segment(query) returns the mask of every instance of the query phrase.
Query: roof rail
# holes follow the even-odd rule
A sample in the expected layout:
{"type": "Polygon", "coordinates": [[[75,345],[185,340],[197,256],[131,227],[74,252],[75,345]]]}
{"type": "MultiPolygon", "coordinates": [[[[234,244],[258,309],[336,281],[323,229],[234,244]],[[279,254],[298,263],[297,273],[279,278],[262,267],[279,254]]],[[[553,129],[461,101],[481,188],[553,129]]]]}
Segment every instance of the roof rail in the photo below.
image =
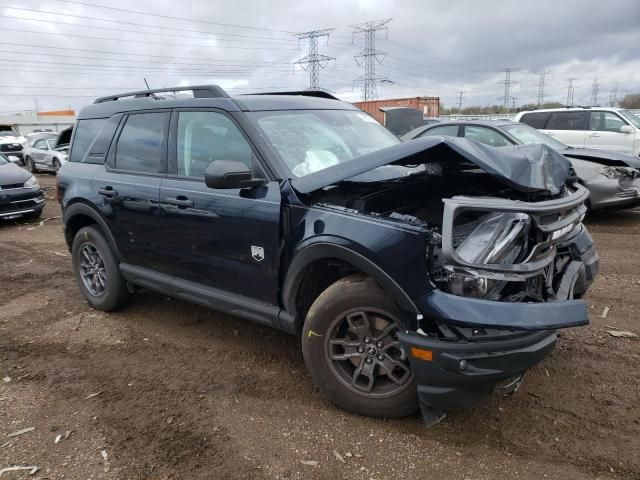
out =
{"type": "Polygon", "coordinates": [[[563,108],[569,109],[572,108],[577,108],[590,109],[591,107],[591,106],[573,105],[570,106],[568,105],[563,108]]]}
{"type": "Polygon", "coordinates": [[[306,90],[302,91],[290,91],[268,92],[255,93],[243,94],[244,95],[283,95],[304,96],[322,98],[337,100],[340,100],[333,95],[325,91],[319,90],[306,90]]]}
{"type": "Polygon", "coordinates": [[[111,101],[117,101],[122,98],[131,97],[137,98],[148,97],[154,97],[154,94],[159,93],[170,93],[186,91],[192,91],[194,98],[205,98],[228,97],[230,96],[220,87],[216,85],[202,85],[200,86],[170,87],[169,88],[151,89],[124,93],[97,98],[94,102],[94,104],[103,103],[111,101]]]}

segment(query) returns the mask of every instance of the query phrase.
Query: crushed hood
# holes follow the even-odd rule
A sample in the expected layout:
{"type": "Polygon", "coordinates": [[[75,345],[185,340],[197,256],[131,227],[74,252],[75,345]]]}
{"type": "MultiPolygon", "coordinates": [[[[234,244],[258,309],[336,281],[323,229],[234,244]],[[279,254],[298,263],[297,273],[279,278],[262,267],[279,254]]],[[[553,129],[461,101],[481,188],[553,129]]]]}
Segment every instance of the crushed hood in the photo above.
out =
{"type": "Polygon", "coordinates": [[[640,159],[629,154],[612,151],[601,150],[581,148],[571,148],[560,152],[566,157],[584,160],[608,166],[615,166],[630,167],[640,169],[640,159]]]}
{"type": "Polygon", "coordinates": [[[571,165],[567,158],[547,146],[538,144],[496,148],[468,139],[452,137],[434,137],[420,138],[388,147],[292,180],[291,184],[295,190],[301,193],[309,193],[324,187],[359,176],[380,167],[387,165],[419,165],[433,162],[464,161],[473,163],[509,187],[522,192],[544,192],[554,195],[558,194],[567,181],[571,165]]]}

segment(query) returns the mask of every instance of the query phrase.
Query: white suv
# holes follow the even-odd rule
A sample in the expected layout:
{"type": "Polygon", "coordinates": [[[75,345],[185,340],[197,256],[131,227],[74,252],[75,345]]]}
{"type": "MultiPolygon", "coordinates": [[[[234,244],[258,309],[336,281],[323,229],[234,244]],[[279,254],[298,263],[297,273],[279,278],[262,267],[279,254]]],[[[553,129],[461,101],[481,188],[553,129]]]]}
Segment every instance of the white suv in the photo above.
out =
{"type": "Polygon", "coordinates": [[[629,153],[636,156],[640,156],[640,117],[627,110],[618,108],[596,107],[577,107],[573,108],[546,109],[517,113],[515,120],[525,123],[547,134],[572,147],[608,150],[629,153]]]}

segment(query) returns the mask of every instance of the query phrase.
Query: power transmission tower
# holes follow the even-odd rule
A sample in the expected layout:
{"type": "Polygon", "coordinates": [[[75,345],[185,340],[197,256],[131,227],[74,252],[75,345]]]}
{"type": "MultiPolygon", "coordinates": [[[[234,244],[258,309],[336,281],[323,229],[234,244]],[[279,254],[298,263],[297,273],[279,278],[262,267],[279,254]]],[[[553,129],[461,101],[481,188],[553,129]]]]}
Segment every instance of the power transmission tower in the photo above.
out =
{"type": "Polygon", "coordinates": [[[468,91],[459,91],[458,94],[458,113],[461,113],[463,96],[466,93],[468,93],[468,91]]]}
{"type": "Polygon", "coordinates": [[[320,70],[326,67],[329,62],[336,59],[325,55],[318,54],[318,39],[322,37],[327,37],[327,40],[332,29],[326,29],[322,30],[317,30],[300,33],[295,35],[300,40],[308,39],[308,54],[304,57],[294,62],[294,65],[300,65],[304,70],[309,72],[309,90],[320,90],[320,70]]]}
{"type": "Polygon", "coordinates": [[[360,33],[364,34],[364,38],[365,42],[363,50],[357,55],[353,57],[358,65],[364,65],[364,75],[355,80],[354,83],[362,83],[362,92],[361,97],[363,101],[372,100],[377,98],[377,84],[388,79],[377,75],[375,69],[377,64],[381,64],[386,54],[387,53],[376,49],[376,36],[378,31],[383,30],[388,34],[388,27],[387,23],[393,19],[387,19],[378,21],[371,21],[355,25],[352,25],[353,30],[353,38],[360,33]]]}
{"type": "Polygon", "coordinates": [[[612,88],[610,91],[609,100],[609,105],[610,107],[614,107],[618,106],[618,84],[616,83],[612,88]]]}
{"type": "Polygon", "coordinates": [[[591,105],[593,106],[597,106],[598,104],[599,83],[599,78],[595,77],[593,80],[592,86],[591,101],[591,105]]]}
{"type": "Polygon", "coordinates": [[[520,70],[519,68],[505,68],[499,71],[505,73],[505,79],[498,84],[504,84],[504,93],[503,97],[498,98],[503,101],[504,108],[509,108],[509,104],[511,97],[510,93],[512,84],[516,84],[518,82],[511,80],[511,74],[520,70]]]}
{"type": "Polygon", "coordinates": [[[512,107],[513,111],[514,110],[516,109],[516,105],[517,97],[513,96],[511,98],[510,96],[512,107]]]}
{"type": "Polygon", "coordinates": [[[537,106],[542,106],[544,103],[544,96],[545,84],[546,76],[550,73],[551,73],[550,69],[545,71],[537,72],[539,76],[538,89],[537,102],[537,106]]]}
{"type": "Polygon", "coordinates": [[[569,106],[573,106],[574,102],[574,95],[576,86],[574,85],[574,81],[578,79],[574,77],[567,79],[568,82],[567,87],[567,96],[566,105],[569,106]]]}

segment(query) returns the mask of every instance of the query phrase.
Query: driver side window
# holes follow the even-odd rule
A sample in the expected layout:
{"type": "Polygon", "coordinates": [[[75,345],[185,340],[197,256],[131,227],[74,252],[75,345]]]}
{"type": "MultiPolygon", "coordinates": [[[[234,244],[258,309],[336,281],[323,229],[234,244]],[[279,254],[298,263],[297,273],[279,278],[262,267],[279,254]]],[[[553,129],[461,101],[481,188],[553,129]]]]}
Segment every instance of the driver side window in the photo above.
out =
{"type": "Polygon", "coordinates": [[[177,140],[177,172],[179,176],[204,178],[205,170],[212,161],[219,160],[228,160],[241,161],[251,168],[252,164],[252,152],[251,147],[235,124],[226,115],[215,112],[179,112],[178,117],[177,140]]]}

